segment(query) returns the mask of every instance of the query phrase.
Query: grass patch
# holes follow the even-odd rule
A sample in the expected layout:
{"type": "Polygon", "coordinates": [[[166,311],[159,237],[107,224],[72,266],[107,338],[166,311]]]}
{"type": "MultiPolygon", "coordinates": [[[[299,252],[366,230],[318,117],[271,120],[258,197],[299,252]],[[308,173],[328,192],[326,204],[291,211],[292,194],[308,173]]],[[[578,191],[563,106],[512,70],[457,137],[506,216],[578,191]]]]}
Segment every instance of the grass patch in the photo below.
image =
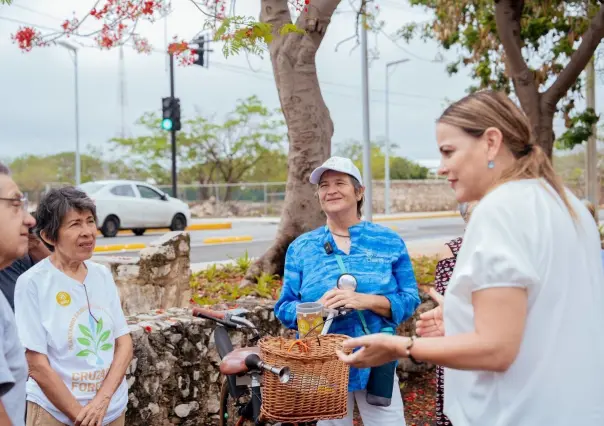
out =
{"type": "Polygon", "coordinates": [[[190,281],[192,292],[192,298],[194,302],[200,305],[212,305],[227,302],[233,302],[243,297],[252,296],[268,299],[277,300],[282,286],[282,280],[279,276],[263,273],[255,279],[258,281],[253,285],[242,288],[240,284],[252,263],[247,252],[241,258],[233,259],[233,264],[221,265],[213,264],[205,270],[192,274],[190,281]]]}
{"type": "MultiPolygon", "coordinates": [[[[282,277],[263,273],[256,278],[257,282],[253,285],[241,288],[239,284],[253,263],[246,251],[242,257],[233,259],[233,264],[223,265],[214,264],[205,270],[191,275],[190,283],[193,295],[191,300],[200,305],[211,305],[228,302],[234,302],[242,297],[251,296],[267,299],[277,300],[282,286],[282,277]]],[[[432,285],[437,262],[437,256],[419,256],[411,258],[419,288],[425,291],[432,285]]]]}

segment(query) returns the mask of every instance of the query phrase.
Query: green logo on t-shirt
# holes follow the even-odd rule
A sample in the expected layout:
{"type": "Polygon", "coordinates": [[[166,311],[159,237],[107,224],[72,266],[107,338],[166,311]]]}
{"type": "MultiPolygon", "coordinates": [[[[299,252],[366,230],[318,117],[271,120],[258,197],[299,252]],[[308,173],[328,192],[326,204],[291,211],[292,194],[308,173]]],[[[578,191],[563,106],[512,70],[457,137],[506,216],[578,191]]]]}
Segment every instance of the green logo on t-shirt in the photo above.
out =
{"type": "Polygon", "coordinates": [[[113,348],[113,344],[109,343],[105,343],[109,338],[111,334],[110,330],[103,331],[103,319],[100,317],[98,322],[96,325],[96,329],[92,330],[86,326],[79,323],[78,327],[83,337],[77,337],[77,341],[86,348],[78,352],[75,356],[82,357],[87,357],[94,354],[99,360],[99,351],[108,351],[113,348]]]}

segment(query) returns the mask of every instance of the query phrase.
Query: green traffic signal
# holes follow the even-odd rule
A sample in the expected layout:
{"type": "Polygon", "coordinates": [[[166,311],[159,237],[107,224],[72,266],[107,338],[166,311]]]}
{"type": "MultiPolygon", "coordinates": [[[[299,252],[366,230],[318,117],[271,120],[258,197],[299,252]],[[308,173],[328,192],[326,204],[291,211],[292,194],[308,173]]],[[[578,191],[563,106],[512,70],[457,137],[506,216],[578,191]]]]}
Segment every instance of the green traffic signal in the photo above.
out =
{"type": "Polygon", "coordinates": [[[171,119],[167,118],[165,119],[163,119],[161,125],[162,129],[167,130],[171,130],[173,126],[173,123],[171,119]]]}

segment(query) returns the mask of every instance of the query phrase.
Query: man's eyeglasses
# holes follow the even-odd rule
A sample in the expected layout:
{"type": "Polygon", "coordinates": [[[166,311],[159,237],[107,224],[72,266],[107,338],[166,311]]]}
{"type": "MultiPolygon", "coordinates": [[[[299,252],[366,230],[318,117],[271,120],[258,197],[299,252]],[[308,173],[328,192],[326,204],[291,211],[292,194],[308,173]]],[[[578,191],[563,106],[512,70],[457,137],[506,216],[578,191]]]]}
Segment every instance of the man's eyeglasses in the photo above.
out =
{"type": "Polygon", "coordinates": [[[28,199],[26,195],[24,195],[20,197],[8,198],[4,198],[0,197],[0,201],[5,201],[10,202],[17,206],[21,208],[24,213],[28,213],[28,209],[29,205],[28,199]]]}

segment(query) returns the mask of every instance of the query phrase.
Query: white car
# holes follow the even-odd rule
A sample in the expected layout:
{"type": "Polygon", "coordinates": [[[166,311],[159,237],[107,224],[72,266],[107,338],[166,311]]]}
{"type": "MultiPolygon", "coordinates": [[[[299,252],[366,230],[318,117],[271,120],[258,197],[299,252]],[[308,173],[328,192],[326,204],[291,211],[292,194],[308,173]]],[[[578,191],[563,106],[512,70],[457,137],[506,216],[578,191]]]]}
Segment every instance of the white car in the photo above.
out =
{"type": "Polygon", "coordinates": [[[105,181],[87,182],[78,187],[95,201],[97,212],[98,226],[103,236],[108,237],[116,236],[119,230],[132,230],[135,235],[143,235],[146,229],[161,228],[169,228],[173,231],[185,230],[191,219],[189,206],[180,200],[169,196],[157,188],[144,182],[121,180],[109,180],[105,181]]]}

